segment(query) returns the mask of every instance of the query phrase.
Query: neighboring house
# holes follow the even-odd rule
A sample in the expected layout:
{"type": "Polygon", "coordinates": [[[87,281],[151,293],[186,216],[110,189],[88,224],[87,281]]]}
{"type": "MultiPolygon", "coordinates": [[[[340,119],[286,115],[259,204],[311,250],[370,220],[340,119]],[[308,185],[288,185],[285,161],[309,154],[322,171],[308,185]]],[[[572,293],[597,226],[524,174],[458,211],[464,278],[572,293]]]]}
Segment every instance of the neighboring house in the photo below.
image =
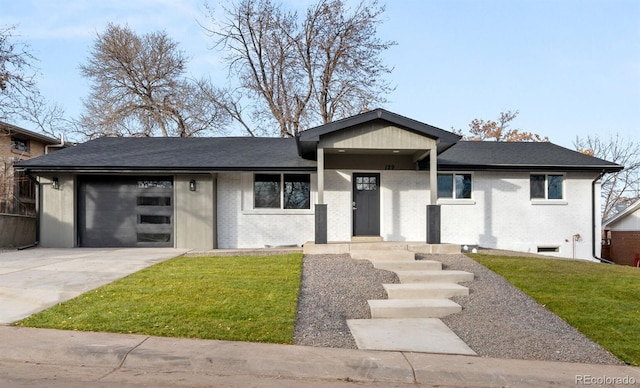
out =
{"type": "Polygon", "coordinates": [[[603,233],[605,237],[603,242],[602,257],[611,260],[617,264],[637,266],[640,256],[640,199],[614,216],[604,222],[602,226],[603,233]]]}
{"type": "Polygon", "coordinates": [[[14,173],[13,164],[19,161],[25,160],[45,154],[47,146],[53,146],[60,142],[56,139],[46,136],[0,121],[0,213],[35,214],[35,185],[21,172],[14,173]]]}
{"type": "Polygon", "coordinates": [[[34,181],[21,171],[14,171],[13,167],[16,162],[44,155],[48,148],[59,144],[58,140],[0,121],[0,247],[15,247],[34,243],[36,239],[36,223],[33,217],[36,213],[36,186],[34,181]],[[32,216],[26,218],[21,216],[32,216]]]}
{"type": "Polygon", "coordinates": [[[586,259],[594,258],[600,235],[599,206],[601,173],[618,171],[623,167],[548,143],[463,142],[456,134],[380,109],[300,132],[296,138],[101,138],[49,155],[20,163],[17,168],[39,178],[41,194],[41,245],[50,247],[103,246],[163,246],[201,249],[244,248],[351,240],[355,236],[379,236],[388,241],[466,244],[586,259]]]}

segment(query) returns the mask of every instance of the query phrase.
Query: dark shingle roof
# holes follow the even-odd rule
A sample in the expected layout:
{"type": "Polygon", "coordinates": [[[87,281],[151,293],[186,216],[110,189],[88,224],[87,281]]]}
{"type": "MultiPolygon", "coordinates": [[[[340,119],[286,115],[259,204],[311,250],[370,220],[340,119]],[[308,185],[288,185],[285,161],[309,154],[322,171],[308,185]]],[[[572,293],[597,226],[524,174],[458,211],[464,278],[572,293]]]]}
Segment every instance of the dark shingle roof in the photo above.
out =
{"type": "Polygon", "coordinates": [[[446,170],[543,170],[557,170],[568,171],[572,170],[591,171],[602,171],[613,172],[621,170],[622,166],[547,142],[504,142],[482,141],[461,141],[438,156],[439,169],[446,170]]]}
{"type": "Polygon", "coordinates": [[[108,170],[158,170],[162,171],[239,170],[290,170],[315,171],[316,161],[305,160],[298,156],[295,139],[287,138],[255,138],[247,137],[203,138],[125,138],[105,137],[94,140],[41,157],[18,163],[17,167],[37,171],[53,170],[57,171],[108,170]]]}
{"type": "MultiPolygon", "coordinates": [[[[209,171],[315,171],[317,162],[299,157],[295,139],[285,138],[220,137],[216,138],[100,138],[50,154],[17,163],[15,167],[27,169],[34,172],[55,171],[164,171],[186,172],[209,171]]],[[[621,166],[549,143],[522,142],[518,143],[461,141],[438,156],[439,169],[443,171],[512,170],[545,171],[620,171],[621,166]]],[[[421,163],[421,168],[428,169],[428,158],[421,163]]]]}

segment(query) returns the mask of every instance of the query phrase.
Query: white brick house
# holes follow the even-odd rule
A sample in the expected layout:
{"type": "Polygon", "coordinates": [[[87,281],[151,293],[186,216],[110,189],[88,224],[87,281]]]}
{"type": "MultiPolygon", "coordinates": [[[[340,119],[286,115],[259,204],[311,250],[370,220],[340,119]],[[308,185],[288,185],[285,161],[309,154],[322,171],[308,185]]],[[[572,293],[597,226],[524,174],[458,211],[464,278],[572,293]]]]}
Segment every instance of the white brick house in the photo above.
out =
{"type": "Polygon", "coordinates": [[[623,167],[548,143],[463,142],[453,133],[379,109],[301,132],[297,138],[102,138],[22,163],[18,167],[39,180],[40,245],[55,247],[98,246],[171,246],[196,249],[241,248],[349,241],[355,236],[379,236],[386,241],[407,241],[464,244],[587,259],[594,258],[599,240],[599,179],[603,173],[618,171],[623,167]]]}

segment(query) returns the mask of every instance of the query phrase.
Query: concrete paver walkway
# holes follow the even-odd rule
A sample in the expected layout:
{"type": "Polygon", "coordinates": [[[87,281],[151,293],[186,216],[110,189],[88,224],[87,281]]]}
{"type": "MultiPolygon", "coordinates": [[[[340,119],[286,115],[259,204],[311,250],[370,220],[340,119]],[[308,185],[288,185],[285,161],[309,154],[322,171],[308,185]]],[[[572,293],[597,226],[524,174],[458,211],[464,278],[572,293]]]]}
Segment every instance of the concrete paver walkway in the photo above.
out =
{"type": "Polygon", "coordinates": [[[88,248],[58,249],[48,248],[35,248],[21,251],[7,251],[0,253],[0,324],[12,323],[61,302],[72,298],[157,263],[181,255],[189,250],[166,248],[88,248]]]}
{"type": "Polygon", "coordinates": [[[463,307],[447,298],[460,294],[468,294],[468,289],[455,283],[474,280],[474,274],[463,271],[443,271],[441,263],[429,260],[415,261],[415,252],[382,243],[377,246],[377,250],[369,249],[376,246],[372,244],[365,250],[351,249],[351,258],[371,261],[375,267],[394,272],[398,275],[401,284],[383,284],[388,294],[388,299],[368,300],[372,319],[350,319],[347,323],[359,349],[374,350],[389,350],[447,354],[476,355],[474,351],[438,318],[461,312],[463,307]]]}

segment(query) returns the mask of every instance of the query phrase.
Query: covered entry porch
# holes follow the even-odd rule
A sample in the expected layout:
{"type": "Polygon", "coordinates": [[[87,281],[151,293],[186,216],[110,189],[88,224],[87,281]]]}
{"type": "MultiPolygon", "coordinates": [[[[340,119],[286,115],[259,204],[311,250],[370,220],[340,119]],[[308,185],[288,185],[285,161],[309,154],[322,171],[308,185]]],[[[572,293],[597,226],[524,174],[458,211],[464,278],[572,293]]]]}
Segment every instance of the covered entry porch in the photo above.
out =
{"type": "Polygon", "coordinates": [[[315,207],[315,244],[326,244],[330,241],[351,241],[355,238],[367,237],[382,238],[386,241],[415,241],[428,244],[440,244],[440,209],[437,203],[437,155],[459,141],[458,135],[379,109],[302,132],[297,141],[304,157],[312,158],[317,161],[317,199],[315,207]]]}

